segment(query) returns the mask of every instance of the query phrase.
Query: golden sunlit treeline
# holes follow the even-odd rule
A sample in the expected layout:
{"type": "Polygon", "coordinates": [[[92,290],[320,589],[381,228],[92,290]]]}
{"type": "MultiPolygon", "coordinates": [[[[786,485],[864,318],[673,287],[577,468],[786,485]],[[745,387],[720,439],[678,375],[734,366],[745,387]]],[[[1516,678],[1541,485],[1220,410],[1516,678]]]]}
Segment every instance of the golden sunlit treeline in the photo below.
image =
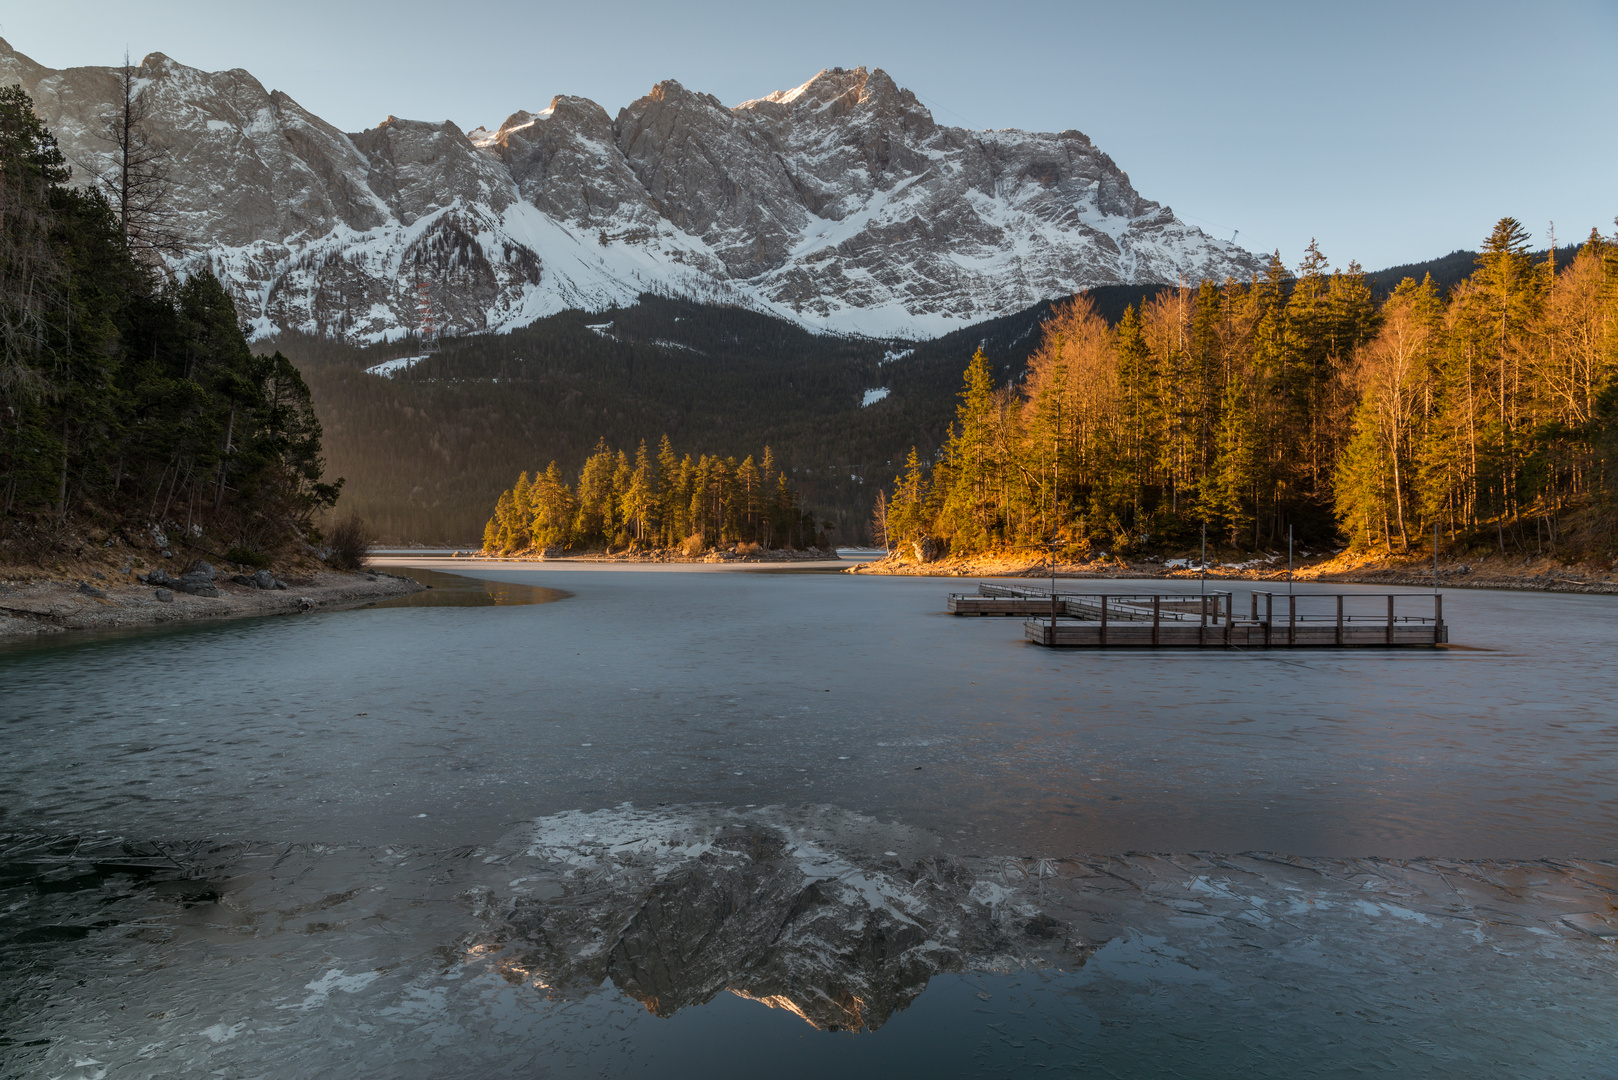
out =
{"type": "Polygon", "coordinates": [[[765,446],[761,460],[703,455],[677,457],[666,434],[653,458],[643,440],[632,459],[624,450],[612,451],[603,440],[586,460],[574,486],[570,486],[555,462],[531,479],[525,471],[512,489],[503,492],[485,529],[484,550],[489,553],[516,553],[528,550],[601,548],[684,548],[689,554],[716,545],[751,543],[774,549],[830,545],[816,533],[814,517],[800,508],[799,495],[765,446]]]}
{"type": "Polygon", "coordinates": [[[1125,551],[1191,543],[1206,523],[1210,538],[1250,549],[1285,544],[1289,526],[1305,539],[1394,552],[1415,549],[1439,530],[1445,544],[1486,542],[1499,550],[1604,552],[1613,542],[1610,496],[1618,478],[1607,474],[1618,428],[1618,244],[1594,232],[1568,265],[1533,259],[1521,224],[1507,217],[1494,227],[1472,276],[1444,295],[1431,281],[1404,280],[1381,305],[1358,266],[1334,272],[1313,243],[1295,275],[1276,258],[1255,280],[1164,292],[1110,327],[1082,295],[1056,311],[1021,383],[996,387],[982,355],[973,357],[949,438],[933,463],[912,456],[878,506],[876,530],[894,545],[933,536],[958,554],[1047,543],[1125,551]]]}

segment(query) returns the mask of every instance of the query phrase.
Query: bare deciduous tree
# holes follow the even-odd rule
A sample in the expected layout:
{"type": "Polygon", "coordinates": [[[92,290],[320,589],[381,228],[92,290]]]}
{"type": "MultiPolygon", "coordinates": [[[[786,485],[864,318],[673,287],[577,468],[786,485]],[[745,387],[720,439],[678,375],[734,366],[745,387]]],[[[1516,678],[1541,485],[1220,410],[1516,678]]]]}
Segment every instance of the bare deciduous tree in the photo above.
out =
{"type": "Polygon", "coordinates": [[[97,177],[118,219],[128,248],[138,263],[156,275],[166,271],[166,260],[184,253],[170,196],[169,148],[150,132],[151,104],[139,79],[139,69],[130,64],[127,52],[119,76],[119,94],[102,138],[111,148],[112,163],[97,177]]]}
{"type": "Polygon", "coordinates": [[[886,550],[891,552],[892,548],[890,541],[888,525],[888,507],[885,492],[879,488],[873,507],[873,512],[871,522],[871,533],[873,543],[881,546],[886,550]]]}

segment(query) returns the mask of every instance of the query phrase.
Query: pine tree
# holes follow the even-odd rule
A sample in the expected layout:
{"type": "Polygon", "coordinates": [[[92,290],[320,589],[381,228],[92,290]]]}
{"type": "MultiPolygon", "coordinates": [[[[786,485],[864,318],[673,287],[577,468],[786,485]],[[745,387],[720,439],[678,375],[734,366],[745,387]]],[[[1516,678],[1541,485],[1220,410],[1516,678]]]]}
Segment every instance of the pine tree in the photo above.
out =
{"type": "Polygon", "coordinates": [[[662,541],[665,546],[676,546],[685,536],[680,532],[684,494],[680,482],[681,470],[667,433],[660,438],[657,456],[659,485],[658,502],[658,517],[662,541]]]}
{"type": "Polygon", "coordinates": [[[988,544],[993,525],[995,497],[998,487],[998,464],[993,433],[996,412],[993,381],[986,358],[979,349],[974,355],[967,368],[957,410],[957,423],[945,445],[944,458],[950,483],[944,503],[940,529],[958,551],[983,550],[988,544]]]}
{"type": "Polygon", "coordinates": [[[645,540],[653,528],[657,495],[655,475],[646,443],[643,439],[638,447],[633,467],[624,481],[621,499],[621,516],[627,527],[631,528],[637,541],[645,540]]]}
{"type": "Polygon", "coordinates": [[[1114,440],[1114,457],[1101,486],[1106,494],[1093,502],[1097,517],[1119,519],[1127,516],[1128,526],[1114,529],[1124,543],[1115,542],[1115,547],[1126,546],[1129,534],[1141,526],[1141,497],[1152,478],[1158,455],[1158,426],[1157,369],[1154,356],[1133,306],[1127,307],[1117,329],[1116,347],[1120,408],[1114,440]]]}
{"type": "Polygon", "coordinates": [[[1487,304],[1494,325],[1490,350],[1495,368],[1494,394],[1498,408],[1497,447],[1499,467],[1500,517],[1515,515],[1522,495],[1518,488],[1520,446],[1517,429],[1519,409],[1515,345],[1536,310],[1543,282],[1535,271],[1529,253],[1529,234],[1515,218],[1505,217],[1497,223],[1479,255],[1476,279],[1483,302],[1487,304]]]}

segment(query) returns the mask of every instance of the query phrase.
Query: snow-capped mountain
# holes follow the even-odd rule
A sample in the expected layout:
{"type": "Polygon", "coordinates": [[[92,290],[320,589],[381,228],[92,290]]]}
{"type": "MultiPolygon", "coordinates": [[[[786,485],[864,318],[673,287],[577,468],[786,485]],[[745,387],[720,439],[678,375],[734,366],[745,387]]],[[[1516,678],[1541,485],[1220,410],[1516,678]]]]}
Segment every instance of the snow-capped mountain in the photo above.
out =
{"type": "MultiPolygon", "coordinates": [[[[191,250],[185,269],[212,268],[235,295],[244,318],[263,334],[284,327],[374,341],[416,329],[424,300],[444,331],[463,334],[514,327],[566,308],[598,309],[652,292],[743,304],[817,329],[883,336],[930,337],[1088,286],[1244,276],[1258,264],[1250,253],[1179,222],[1170,209],[1140,197],[1113,161],[1080,132],[973,131],[937,125],[926,107],[879,69],[826,69],[799,87],[733,106],[666,80],[613,117],[589,99],[561,95],[541,112],[516,112],[494,131],[392,118],[362,133],[344,134],[243,70],[203,73],[154,52],[139,67],[139,86],[151,103],[151,132],[169,148],[174,203],[191,250]]],[[[84,181],[107,164],[109,147],[100,137],[117,95],[117,68],[46,69],[0,42],[0,85],[22,84],[84,181]]]]}

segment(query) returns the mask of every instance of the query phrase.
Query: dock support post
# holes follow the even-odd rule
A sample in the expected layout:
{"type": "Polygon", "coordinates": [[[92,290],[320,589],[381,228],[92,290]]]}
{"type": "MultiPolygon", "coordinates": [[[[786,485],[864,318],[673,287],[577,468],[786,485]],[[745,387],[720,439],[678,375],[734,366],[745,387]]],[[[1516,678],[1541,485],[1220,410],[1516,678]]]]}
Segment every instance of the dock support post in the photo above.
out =
{"type": "Polygon", "coordinates": [[[1388,609],[1386,633],[1386,643],[1391,646],[1394,642],[1395,600],[1394,594],[1388,594],[1388,609]]]}
{"type": "Polygon", "coordinates": [[[1100,611],[1099,644],[1104,647],[1107,643],[1107,596],[1103,593],[1100,597],[1100,611]]]}
{"type": "Polygon", "coordinates": [[[1335,642],[1337,646],[1342,646],[1344,639],[1344,598],[1342,594],[1338,594],[1336,598],[1336,627],[1335,642]]]}
{"type": "Polygon", "coordinates": [[[1153,603],[1152,646],[1157,647],[1160,643],[1160,608],[1161,596],[1154,594],[1153,603]]]}
{"type": "Polygon", "coordinates": [[[1289,591],[1288,597],[1289,603],[1288,646],[1293,648],[1296,644],[1296,596],[1289,591]]]}
{"type": "Polygon", "coordinates": [[[1258,593],[1255,591],[1250,594],[1251,606],[1251,616],[1250,621],[1254,623],[1258,623],[1258,593]]]}
{"type": "Polygon", "coordinates": [[[1434,645],[1443,644],[1443,634],[1442,599],[1441,594],[1434,593],[1434,608],[1435,612],[1434,625],[1434,645]]]}
{"type": "Polygon", "coordinates": [[[1272,645],[1273,611],[1273,593],[1265,592],[1265,608],[1263,624],[1264,628],[1264,647],[1269,649],[1272,645]]]}

